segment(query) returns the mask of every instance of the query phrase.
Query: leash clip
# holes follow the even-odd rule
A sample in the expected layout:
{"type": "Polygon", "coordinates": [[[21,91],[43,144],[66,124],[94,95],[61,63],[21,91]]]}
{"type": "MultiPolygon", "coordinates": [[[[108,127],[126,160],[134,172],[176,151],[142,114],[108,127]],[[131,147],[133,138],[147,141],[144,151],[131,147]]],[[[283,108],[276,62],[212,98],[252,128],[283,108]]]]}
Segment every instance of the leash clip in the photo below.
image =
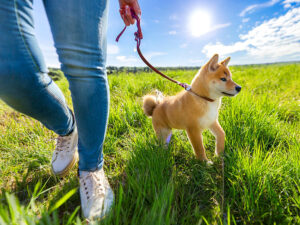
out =
{"type": "Polygon", "coordinates": [[[190,91],[191,90],[191,86],[187,84],[184,85],[186,85],[185,90],[190,91]]]}
{"type": "Polygon", "coordinates": [[[185,83],[177,82],[177,84],[184,88],[186,91],[190,91],[191,90],[191,86],[185,83]]]}

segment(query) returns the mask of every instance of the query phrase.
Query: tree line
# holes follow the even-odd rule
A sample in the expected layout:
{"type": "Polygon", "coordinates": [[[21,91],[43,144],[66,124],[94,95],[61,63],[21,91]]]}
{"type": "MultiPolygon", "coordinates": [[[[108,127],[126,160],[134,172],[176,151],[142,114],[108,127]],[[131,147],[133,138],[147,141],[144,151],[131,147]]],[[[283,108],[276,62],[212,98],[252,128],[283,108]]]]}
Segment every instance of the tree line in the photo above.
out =
{"type": "MultiPolygon", "coordinates": [[[[121,67],[113,66],[109,66],[105,69],[107,69],[107,74],[110,75],[121,73],[127,73],[127,74],[131,73],[148,72],[146,73],[153,72],[149,67],[121,67]]],[[[51,78],[55,81],[59,80],[64,76],[62,71],[60,69],[56,68],[49,68],[49,72],[48,73],[51,78]]],[[[158,70],[163,71],[183,70],[184,71],[193,70],[197,70],[200,68],[198,67],[156,67],[158,70]]]]}
{"type": "MultiPolygon", "coordinates": [[[[122,67],[112,66],[108,66],[107,69],[107,74],[122,73],[129,73],[146,72],[152,72],[152,70],[148,67],[122,67]]],[[[174,70],[185,70],[183,71],[190,70],[196,70],[200,68],[198,67],[191,67],[185,66],[187,67],[156,67],[157,69],[161,71],[174,70]]]]}

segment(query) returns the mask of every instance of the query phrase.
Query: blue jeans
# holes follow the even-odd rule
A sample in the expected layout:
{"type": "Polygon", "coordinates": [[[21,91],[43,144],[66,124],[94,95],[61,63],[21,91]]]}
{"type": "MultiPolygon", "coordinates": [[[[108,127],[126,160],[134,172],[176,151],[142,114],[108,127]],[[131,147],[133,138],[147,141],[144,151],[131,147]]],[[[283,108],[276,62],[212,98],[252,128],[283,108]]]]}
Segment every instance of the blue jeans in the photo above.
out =
{"type": "MultiPolygon", "coordinates": [[[[106,39],[108,4],[107,0],[44,0],[44,4],[62,69],[69,83],[79,137],[78,149],[80,158],[79,163],[79,170],[86,171],[91,171],[102,168],[103,163],[102,149],[107,125],[109,106],[109,91],[105,66],[106,62],[106,39]]],[[[34,34],[34,24],[32,12],[33,0],[0,0],[0,98],[13,108],[25,114],[38,120],[48,128],[60,135],[66,135],[72,131],[74,123],[72,114],[67,106],[62,92],[47,74],[47,68],[41,51],[34,34]]]]}

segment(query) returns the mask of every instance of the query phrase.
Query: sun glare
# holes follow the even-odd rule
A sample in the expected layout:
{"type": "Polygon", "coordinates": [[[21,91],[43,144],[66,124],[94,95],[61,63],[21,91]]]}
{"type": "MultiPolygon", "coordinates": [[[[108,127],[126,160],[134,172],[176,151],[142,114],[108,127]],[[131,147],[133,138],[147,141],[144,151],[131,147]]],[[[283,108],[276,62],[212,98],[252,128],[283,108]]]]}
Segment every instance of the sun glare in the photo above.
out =
{"type": "Polygon", "coordinates": [[[209,32],[211,24],[211,18],[210,13],[204,10],[198,9],[199,10],[195,10],[190,16],[189,21],[189,28],[193,36],[198,37],[208,32],[209,32]]]}

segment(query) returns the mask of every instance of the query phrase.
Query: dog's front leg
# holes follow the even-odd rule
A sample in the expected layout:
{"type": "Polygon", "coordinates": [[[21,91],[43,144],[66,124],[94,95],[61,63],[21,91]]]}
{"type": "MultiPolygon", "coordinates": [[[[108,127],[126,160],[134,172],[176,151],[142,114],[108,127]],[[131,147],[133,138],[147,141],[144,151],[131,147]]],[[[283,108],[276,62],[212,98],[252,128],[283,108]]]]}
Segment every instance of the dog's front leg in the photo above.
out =
{"type": "Polygon", "coordinates": [[[191,127],[186,130],[188,137],[193,147],[197,159],[205,161],[208,161],[208,159],[206,155],[205,150],[203,143],[202,136],[202,130],[198,127],[194,126],[196,127],[191,127]]]}
{"type": "Polygon", "coordinates": [[[213,135],[215,136],[216,140],[216,146],[215,153],[218,157],[221,153],[223,153],[225,145],[225,133],[223,129],[220,125],[217,119],[209,128],[213,135]]]}

